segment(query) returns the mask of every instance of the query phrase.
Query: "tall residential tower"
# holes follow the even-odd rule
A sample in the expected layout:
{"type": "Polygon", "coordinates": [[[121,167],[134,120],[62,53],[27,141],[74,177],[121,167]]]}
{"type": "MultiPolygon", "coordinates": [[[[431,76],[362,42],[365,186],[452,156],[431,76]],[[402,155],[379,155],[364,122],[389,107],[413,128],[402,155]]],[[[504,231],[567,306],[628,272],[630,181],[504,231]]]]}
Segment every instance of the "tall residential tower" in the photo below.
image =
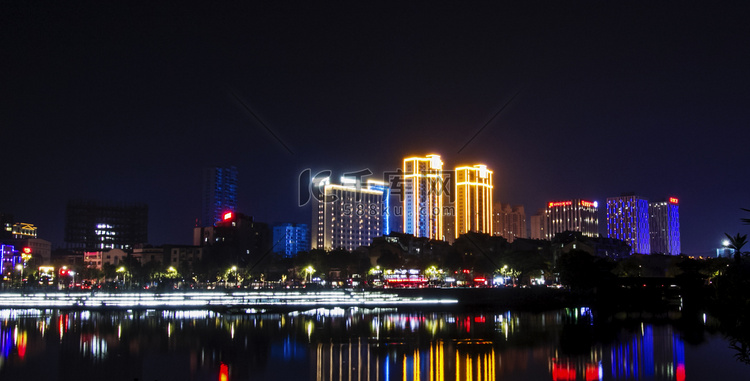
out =
{"type": "Polygon", "coordinates": [[[201,221],[201,226],[211,226],[223,220],[223,215],[227,212],[235,212],[237,208],[237,182],[238,172],[236,167],[232,166],[228,167],[213,167],[204,169],[203,178],[203,197],[201,221]]]}
{"type": "Polygon", "coordinates": [[[493,211],[494,215],[493,222],[493,235],[505,237],[509,242],[513,242],[516,238],[528,238],[526,224],[526,216],[524,208],[522,205],[512,207],[510,204],[496,203],[493,211]]]}
{"type": "Polygon", "coordinates": [[[386,216],[384,197],[388,190],[384,183],[368,180],[366,184],[362,184],[353,179],[342,178],[342,185],[331,184],[329,178],[325,178],[313,185],[322,190],[323,200],[316,200],[313,209],[313,219],[311,235],[312,247],[328,250],[341,249],[352,251],[362,246],[367,246],[371,244],[373,239],[383,235],[383,226],[386,216]]]}
{"type": "Polygon", "coordinates": [[[651,245],[651,252],[672,255],[681,255],[679,214],[678,199],[675,197],[670,197],[665,201],[653,202],[649,203],[650,246],[651,245]]]}
{"type": "Polygon", "coordinates": [[[148,242],[148,205],[141,204],[109,203],[84,200],[80,201],[69,201],[66,208],[65,240],[67,248],[79,252],[114,249],[131,250],[137,244],[143,244],[148,242]]]}
{"type": "Polygon", "coordinates": [[[549,202],[547,208],[542,216],[544,227],[545,236],[543,238],[547,240],[554,238],[555,234],[567,231],[581,232],[586,237],[597,237],[599,233],[598,230],[598,203],[595,201],[589,201],[578,199],[573,200],[555,201],[549,202]]]}
{"type": "Polygon", "coordinates": [[[624,195],[619,197],[607,198],[607,219],[608,237],[622,240],[630,244],[633,253],[644,254],[651,254],[650,239],[649,216],[649,205],[647,200],[634,195],[624,195]]]}
{"type": "Polygon", "coordinates": [[[432,154],[425,157],[413,157],[405,158],[403,162],[404,204],[403,210],[404,220],[403,228],[405,233],[414,235],[416,237],[425,237],[437,240],[443,240],[443,214],[442,210],[444,181],[443,176],[443,163],[439,155],[432,154]]]}
{"type": "Polygon", "coordinates": [[[467,166],[457,167],[454,174],[456,194],[455,203],[455,232],[456,236],[470,232],[478,232],[493,235],[493,183],[492,176],[493,172],[484,165],[475,165],[471,167],[467,166]]]}

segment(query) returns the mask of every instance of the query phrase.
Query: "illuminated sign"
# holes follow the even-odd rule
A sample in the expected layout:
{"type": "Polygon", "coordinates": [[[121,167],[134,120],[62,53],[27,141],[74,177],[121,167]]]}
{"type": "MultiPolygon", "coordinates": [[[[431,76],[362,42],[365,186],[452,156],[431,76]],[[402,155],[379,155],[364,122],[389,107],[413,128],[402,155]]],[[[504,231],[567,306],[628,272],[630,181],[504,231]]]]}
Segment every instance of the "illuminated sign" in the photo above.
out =
{"type": "Polygon", "coordinates": [[[29,247],[24,247],[23,249],[23,253],[26,254],[30,254],[31,252],[31,248],[29,247]]]}
{"type": "Polygon", "coordinates": [[[678,198],[672,197],[670,197],[669,200],[670,203],[673,204],[678,204],[678,198]]]}
{"type": "Polygon", "coordinates": [[[228,212],[224,214],[223,219],[224,221],[229,220],[233,218],[233,214],[232,212],[228,212]]]}
{"type": "Polygon", "coordinates": [[[572,201],[562,201],[558,202],[551,202],[548,204],[550,208],[564,206],[570,206],[572,205],[572,201]]]}
{"type": "Polygon", "coordinates": [[[598,207],[598,203],[595,201],[593,202],[581,200],[580,205],[584,207],[592,207],[594,208],[598,207]]]}

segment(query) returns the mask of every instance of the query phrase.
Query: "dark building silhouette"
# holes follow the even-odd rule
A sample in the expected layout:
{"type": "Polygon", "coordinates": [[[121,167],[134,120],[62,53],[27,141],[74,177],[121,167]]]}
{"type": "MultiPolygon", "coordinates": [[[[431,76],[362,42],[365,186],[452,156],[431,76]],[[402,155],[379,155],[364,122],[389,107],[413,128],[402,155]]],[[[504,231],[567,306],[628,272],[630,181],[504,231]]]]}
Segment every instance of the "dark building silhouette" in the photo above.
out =
{"type": "Polygon", "coordinates": [[[617,239],[600,236],[596,237],[586,237],[582,232],[566,231],[565,232],[557,233],[552,240],[553,252],[556,258],[563,253],[573,250],[585,251],[592,255],[608,258],[617,259],[622,259],[631,255],[631,246],[625,241],[617,239]]]}
{"type": "Polygon", "coordinates": [[[272,235],[270,227],[264,223],[254,221],[252,216],[248,216],[238,213],[226,213],[222,220],[213,226],[194,228],[194,245],[206,248],[205,258],[217,263],[230,263],[242,266],[253,265],[264,256],[270,253],[272,245],[271,241],[272,235]]]}
{"type": "Polygon", "coordinates": [[[143,204],[111,203],[85,200],[68,201],[66,211],[65,240],[67,249],[80,253],[88,251],[99,251],[113,249],[132,250],[135,245],[146,243],[148,239],[148,206],[143,204]]]}
{"type": "Polygon", "coordinates": [[[202,213],[200,226],[212,226],[216,223],[222,221],[224,214],[228,212],[235,212],[237,208],[237,182],[238,172],[236,167],[231,166],[229,167],[217,167],[205,168],[203,174],[203,196],[202,213]]]}

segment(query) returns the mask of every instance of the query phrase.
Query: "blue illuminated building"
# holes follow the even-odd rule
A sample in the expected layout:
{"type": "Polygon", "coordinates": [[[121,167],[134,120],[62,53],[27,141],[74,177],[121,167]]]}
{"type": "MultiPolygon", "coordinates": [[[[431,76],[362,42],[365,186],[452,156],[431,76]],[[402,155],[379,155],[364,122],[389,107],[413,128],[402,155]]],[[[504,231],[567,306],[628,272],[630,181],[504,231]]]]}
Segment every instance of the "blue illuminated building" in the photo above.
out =
{"type": "Polygon", "coordinates": [[[294,256],[301,251],[308,251],[310,248],[310,230],[308,225],[304,224],[295,224],[287,223],[274,226],[273,229],[273,251],[288,257],[294,256]]]}
{"type": "Polygon", "coordinates": [[[624,195],[619,197],[607,198],[607,219],[608,237],[622,240],[630,244],[633,253],[644,254],[651,254],[650,239],[649,216],[649,204],[647,200],[634,195],[624,195]]]}
{"type": "Polygon", "coordinates": [[[681,255],[679,212],[678,199],[675,197],[671,197],[664,201],[649,203],[649,211],[650,217],[649,221],[650,229],[650,243],[652,252],[673,255],[681,255]]]}
{"type": "Polygon", "coordinates": [[[387,235],[391,233],[389,220],[390,216],[390,187],[384,184],[376,183],[370,183],[369,186],[370,189],[383,192],[382,200],[383,204],[383,210],[382,214],[383,218],[382,222],[383,226],[383,230],[382,231],[383,235],[387,235]]]}
{"type": "Polygon", "coordinates": [[[22,259],[19,251],[12,245],[4,244],[0,244],[0,270],[4,273],[8,271],[12,271],[15,269],[16,265],[22,263],[22,259]]]}
{"type": "Polygon", "coordinates": [[[238,172],[236,167],[232,166],[228,167],[213,167],[204,169],[203,186],[203,197],[201,226],[212,226],[217,222],[222,221],[224,213],[231,211],[235,212],[237,208],[237,184],[238,172]]]}

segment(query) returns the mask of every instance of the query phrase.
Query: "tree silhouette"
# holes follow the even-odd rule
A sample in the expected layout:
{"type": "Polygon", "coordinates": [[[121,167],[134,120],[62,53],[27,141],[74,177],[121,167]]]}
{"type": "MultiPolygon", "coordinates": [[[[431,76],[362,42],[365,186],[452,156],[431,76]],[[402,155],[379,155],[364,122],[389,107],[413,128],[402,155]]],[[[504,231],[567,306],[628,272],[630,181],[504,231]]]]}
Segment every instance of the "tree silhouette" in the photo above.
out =
{"type": "Polygon", "coordinates": [[[738,232],[735,237],[728,235],[730,234],[725,233],[725,236],[729,239],[729,243],[728,247],[734,249],[734,255],[735,263],[739,264],[741,261],[741,256],[743,255],[742,250],[743,246],[747,243],[747,235],[740,235],[738,232]]]}

